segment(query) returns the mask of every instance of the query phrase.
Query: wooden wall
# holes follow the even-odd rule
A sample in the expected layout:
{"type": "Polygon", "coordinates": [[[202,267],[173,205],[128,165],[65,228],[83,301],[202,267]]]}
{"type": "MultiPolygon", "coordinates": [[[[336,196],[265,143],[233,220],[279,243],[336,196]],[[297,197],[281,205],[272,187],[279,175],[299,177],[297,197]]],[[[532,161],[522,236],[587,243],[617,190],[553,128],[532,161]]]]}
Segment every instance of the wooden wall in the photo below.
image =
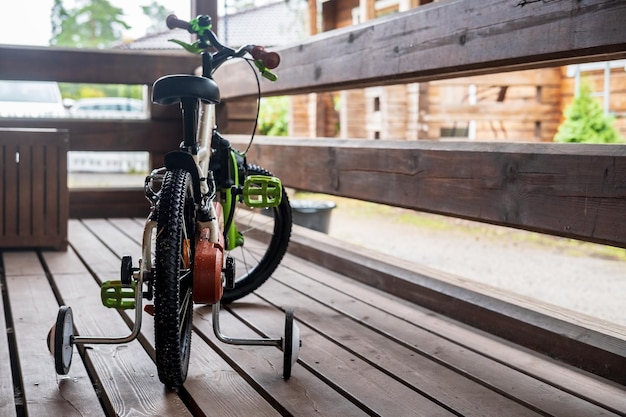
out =
{"type": "MultiPolygon", "coordinates": [[[[480,76],[466,77],[421,83],[415,83],[347,90],[327,94],[324,101],[313,101],[323,96],[293,96],[290,124],[290,136],[303,137],[311,136],[392,140],[445,139],[490,141],[551,142],[562,119],[563,101],[561,94],[562,88],[573,88],[573,83],[562,79],[563,70],[558,67],[480,76]],[[333,125],[337,120],[330,118],[333,112],[333,102],[327,98],[331,95],[339,100],[340,105],[339,130],[334,134],[333,125]]],[[[626,94],[614,92],[612,98],[615,106],[626,101],[626,94]]]]}
{"type": "Polygon", "coordinates": [[[353,24],[353,9],[359,7],[359,0],[331,0],[322,3],[322,30],[325,31],[350,26],[353,24]]]}
{"type": "Polygon", "coordinates": [[[340,122],[340,115],[335,109],[334,102],[337,96],[332,93],[312,93],[312,94],[292,96],[289,117],[289,136],[300,137],[308,137],[312,136],[323,137],[334,137],[337,135],[340,122]]]}
{"type": "Polygon", "coordinates": [[[551,141],[561,120],[561,71],[558,67],[513,72],[484,76],[466,77],[430,82],[428,86],[427,139],[451,138],[450,130],[454,127],[471,129],[466,136],[457,131],[460,136],[454,139],[463,139],[487,141],[538,141],[547,142],[551,141]]]}
{"type": "Polygon", "coordinates": [[[339,93],[340,107],[339,138],[363,138],[367,137],[366,128],[368,116],[365,111],[366,104],[365,89],[352,89],[350,90],[343,90],[339,93]]]}

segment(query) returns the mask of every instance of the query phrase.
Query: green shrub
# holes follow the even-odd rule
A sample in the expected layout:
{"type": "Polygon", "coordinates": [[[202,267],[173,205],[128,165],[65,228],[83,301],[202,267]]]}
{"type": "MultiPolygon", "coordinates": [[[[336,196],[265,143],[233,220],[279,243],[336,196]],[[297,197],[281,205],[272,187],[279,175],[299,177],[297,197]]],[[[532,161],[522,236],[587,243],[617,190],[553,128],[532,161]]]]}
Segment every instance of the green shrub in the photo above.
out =
{"type": "Polygon", "coordinates": [[[569,143],[617,143],[624,142],[624,138],[619,133],[613,124],[614,118],[604,114],[602,107],[598,101],[591,96],[591,90],[588,84],[581,85],[580,93],[564,111],[565,120],[560,126],[554,138],[554,142],[569,143]]]}
{"type": "Polygon", "coordinates": [[[289,96],[282,96],[280,97],[273,97],[263,98],[261,102],[261,107],[259,116],[258,129],[259,133],[263,135],[274,136],[288,136],[289,96]]]}

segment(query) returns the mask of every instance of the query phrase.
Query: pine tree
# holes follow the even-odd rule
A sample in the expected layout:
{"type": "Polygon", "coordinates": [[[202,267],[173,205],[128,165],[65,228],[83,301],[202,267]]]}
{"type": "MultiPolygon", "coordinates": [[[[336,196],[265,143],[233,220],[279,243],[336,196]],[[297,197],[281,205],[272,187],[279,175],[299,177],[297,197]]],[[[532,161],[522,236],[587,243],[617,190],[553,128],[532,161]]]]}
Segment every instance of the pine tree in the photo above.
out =
{"type": "Polygon", "coordinates": [[[604,114],[601,104],[591,96],[591,89],[589,85],[583,84],[580,89],[579,95],[574,100],[564,111],[565,120],[560,126],[554,138],[554,142],[569,143],[617,143],[624,142],[624,138],[619,133],[613,124],[614,118],[604,114]]]}

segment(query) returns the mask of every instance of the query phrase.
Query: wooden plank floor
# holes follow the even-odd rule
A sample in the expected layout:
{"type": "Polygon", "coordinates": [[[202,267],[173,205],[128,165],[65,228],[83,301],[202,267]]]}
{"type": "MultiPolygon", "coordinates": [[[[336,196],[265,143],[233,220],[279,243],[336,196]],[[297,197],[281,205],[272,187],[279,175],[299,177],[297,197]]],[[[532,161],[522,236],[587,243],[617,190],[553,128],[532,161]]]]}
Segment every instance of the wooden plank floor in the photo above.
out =
{"type": "Polygon", "coordinates": [[[6,251],[2,252],[0,326],[7,336],[0,343],[0,416],[81,416],[90,415],[151,416],[264,416],[268,415],[319,416],[594,416],[626,415],[626,388],[572,368],[336,274],[289,254],[277,272],[260,290],[223,310],[222,331],[231,336],[281,335],[284,309],[293,306],[302,334],[302,354],[289,382],[282,379],[282,354],[277,348],[232,346],[218,342],[212,332],[211,307],[196,306],[190,372],[183,389],[176,393],[163,388],[155,374],[153,320],[146,313],[140,339],[124,345],[95,345],[76,350],[69,376],[55,376],[53,361],[46,348],[46,335],[55,318],[58,304],[71,305],[79,335],[127,335],[133,311],[121,314],[100,305],[98,282],[118,278],[121,255],[129,254],[138,260],[142,223],[132,219],[70,221],[68,252],[6,251]]]}

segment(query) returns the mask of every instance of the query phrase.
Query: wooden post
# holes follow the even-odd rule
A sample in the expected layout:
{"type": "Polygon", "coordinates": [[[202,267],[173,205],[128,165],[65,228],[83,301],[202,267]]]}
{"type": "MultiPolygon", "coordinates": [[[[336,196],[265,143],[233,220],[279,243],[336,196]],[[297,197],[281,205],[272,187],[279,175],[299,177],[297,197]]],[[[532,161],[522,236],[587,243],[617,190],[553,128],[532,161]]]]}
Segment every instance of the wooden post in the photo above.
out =
{"type": "Polygon", "coordinates": [[[428,128],[427,117],[429,113],[429,82],[413,83],[413,85],[417,86],[416,100],[417,114],[416,112],[417,120],[417,124],[416,139],[428,139],[428,128]]]}
{"type": "MultiPolygon", "coordinates": [[[[428,127],[425,118],[428,112],[428,81],[421,83],[412,83],[406,85],[406,120],[405,139],[412,140],[426,139],[428,127]]],[[[431,3],[433,0],[400,0],[399,5],[399,12],[407,11],[424,4],[431,3]]]]}
{"type": "Polygon", "coordinates": [[[359,0],[359,22],[365,22],[375,18],[376,16],[375,4],[375,0],[359,0]]]}
{"type": "Polygon", "coordinates": [[[191,18],[200,15],[208,15],[212,17],[213,32],[217,33],[218,27],[218,13],[217,0],[191,0],[191,18]]]}
{"type": "Polygon", "coordinates": [[[318,19],[317,17],[318,13],[317,0],[308,0],[308,27],[309,31],[308,32],[310,36],[314,35],[318,33],[318,19]]]}
{"type": "MultiPolygon", "coordinates": [[[[321,99],[323,94],[311,93],[307,95],[308,100],[304,101],[307,111],[308,116],[306,120],[307,125],[306,130],[308,136],[315,137],[324,136],[323,131],[325,123],[325,118],[324,103],[321,99]]],[[[317,0],[308,0],[308,31],[310,36],[316,35],[318,32],[318,20],[317,15],[318,13],[317,0]]]]}

